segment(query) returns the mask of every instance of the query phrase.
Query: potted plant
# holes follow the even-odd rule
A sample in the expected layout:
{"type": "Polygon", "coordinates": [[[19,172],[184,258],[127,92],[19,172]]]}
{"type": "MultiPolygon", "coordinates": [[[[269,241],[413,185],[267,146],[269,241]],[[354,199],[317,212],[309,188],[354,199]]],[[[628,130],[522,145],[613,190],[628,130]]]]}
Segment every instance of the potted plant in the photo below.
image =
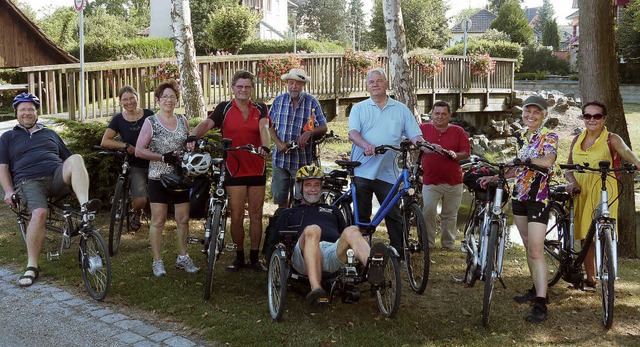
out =
{"type": "Polygon", "coordinates": [[[289,54],[283,57],[271,58],[258,63],[258,77],[267,83],[270,84],[281,80],[281,76],[294,68],[302,68],[302,60],[293,54],[289,54]]]}
{"type": "Polygon", "coordinates": [[[378,65],[378,58],[377,54],[367,51],[361,51],[345,50],[344,57],[344,64],[340,68],[341,72],[355,72],[363,77],[367,71],[378,65]]]}
{"type": "Polygon", "coordinates": [[[478,76],[485,77],[490,74],[494,72],[495,68],[495,62],[486,52],[485,54],[472,54],[468,56],[468,66],[472,74],[478,76]]]}
{"type": "Polygon", "coordinates": [[[441,58],[434,52],[428,53],[422,52],[418,52],[413,55],[410,60],[411,63],[416,65],[426,74],[428,78],[432,78],[443,70],[444,64],[441,58]]]}

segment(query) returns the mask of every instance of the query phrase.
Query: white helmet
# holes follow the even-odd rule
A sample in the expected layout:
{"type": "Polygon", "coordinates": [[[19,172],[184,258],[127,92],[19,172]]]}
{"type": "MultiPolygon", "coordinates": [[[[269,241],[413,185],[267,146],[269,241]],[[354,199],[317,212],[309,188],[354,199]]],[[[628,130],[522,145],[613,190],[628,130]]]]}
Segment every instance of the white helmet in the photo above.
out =
{"type": "Polygon", "coordinates": [[[182,167],[185,171],[186,175],[191,176],[197,176],[201,175],[206,174],[210,167],[212,162],[212,159],[210,154],[206,152],[203,153],[189,152],[183,156],[182,167]]]}

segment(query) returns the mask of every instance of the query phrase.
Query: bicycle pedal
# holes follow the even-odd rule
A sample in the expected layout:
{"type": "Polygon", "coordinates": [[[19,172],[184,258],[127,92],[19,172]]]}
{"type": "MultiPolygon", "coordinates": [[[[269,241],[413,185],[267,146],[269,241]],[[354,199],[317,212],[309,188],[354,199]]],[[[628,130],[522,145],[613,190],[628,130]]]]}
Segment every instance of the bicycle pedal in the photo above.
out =
{"type": "Polygon", "coordinates": [[[502,278],[500,277],[498,277],[499,282],[500,282],[504,289],[508,289],[507,288],[502,278]]]}
{"type": "Polygon", "coordinates": [[[60,256],[61,255],[57,252],[55,253],[51,252],[48,252],[47,255],[47,259],[50,261],[55,261],[59,260],[60,256]]]}
{"type": "Polygon", "coordinates": [[[189,244],[204,244],[204,240],[197,237],[189,236],[187,242],[189,244]]]}

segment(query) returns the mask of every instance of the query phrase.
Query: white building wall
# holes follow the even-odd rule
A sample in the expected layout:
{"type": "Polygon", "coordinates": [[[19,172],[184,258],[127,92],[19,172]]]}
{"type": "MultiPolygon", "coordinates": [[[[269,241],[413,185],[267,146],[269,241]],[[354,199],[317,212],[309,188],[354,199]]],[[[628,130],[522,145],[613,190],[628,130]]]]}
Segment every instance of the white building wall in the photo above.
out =
{"type": "Polygon", "coordinates": [[[269,25],[267,26],[261,24],[259,30],[259,37],[264,40],[269,39],[283,39],[279,34],[286,36],[289,35],[288,18],[288,13],[287,0],[264,0],[262,11],[263,15],[262,21],[269,25]],[[278,34],[269,28],[270,27],[278,31],[278,34]]]}
{"type": "Polygon", "coordinates": [[[149,32],[149,37],[173,38],[173,32],[171,26],[171,19],[170,12],[172,7],[171,0],[150,0],[150,8],[151,20],[149,32]]]}

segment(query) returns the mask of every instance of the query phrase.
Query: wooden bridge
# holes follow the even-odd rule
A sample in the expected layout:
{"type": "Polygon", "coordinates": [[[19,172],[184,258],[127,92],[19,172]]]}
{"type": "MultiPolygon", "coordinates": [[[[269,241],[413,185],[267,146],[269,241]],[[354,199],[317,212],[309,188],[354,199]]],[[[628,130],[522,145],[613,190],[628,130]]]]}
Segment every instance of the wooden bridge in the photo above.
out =
{"type": "MultiPolygon", "coordinates": [[[[153,96],[153,89],[161,82],[155,77],[159,67],[166,59],[153,59],[90,63],[84,65],[86,117],[80,117],[80,63],[26,67],[20,70],[28,75],[28,90],[42,98],[42,115],[65,114],[71,119],[83,120],[109,117],[120,110],[117,92],[122,85],[133,85],[140,93],[140,105],[145,108],[154,109],[156,105],[153,96]]],[[[457,56],[443,56],[444,69],[431,79],[416,66],[411,66],[417,93],[420,113],[429,113],[434,100],[445,100],[451,103],[455,112],[467,113],[504,111],[511,108],[515,60],[495,58],[495,72],[484,77],[472,74],[465,57],[457,56]]],[[[358,73],[344,68],[344,54],[297,54],[311,80],[305,90],[318,98],[329,118],[347,116],[351,105],[368,97],[365,84],[365,77],[358,73]]],[[[197,58],[201,75],[206,108],[211,110],[218,103],[232,98],[231,79],[236,70],[243,69],[256,73],[267,59],[280,58],[286,55],[236,55],[232,56],[205,56],[197,58]]],[[[287,90],[280,80],[269,83],[258,77],[254,97],[269,104],[275,96],[287,90]]],[[[388,70],[388,61],[386,57],[379,57],[379,65],[388,70]]]]}

